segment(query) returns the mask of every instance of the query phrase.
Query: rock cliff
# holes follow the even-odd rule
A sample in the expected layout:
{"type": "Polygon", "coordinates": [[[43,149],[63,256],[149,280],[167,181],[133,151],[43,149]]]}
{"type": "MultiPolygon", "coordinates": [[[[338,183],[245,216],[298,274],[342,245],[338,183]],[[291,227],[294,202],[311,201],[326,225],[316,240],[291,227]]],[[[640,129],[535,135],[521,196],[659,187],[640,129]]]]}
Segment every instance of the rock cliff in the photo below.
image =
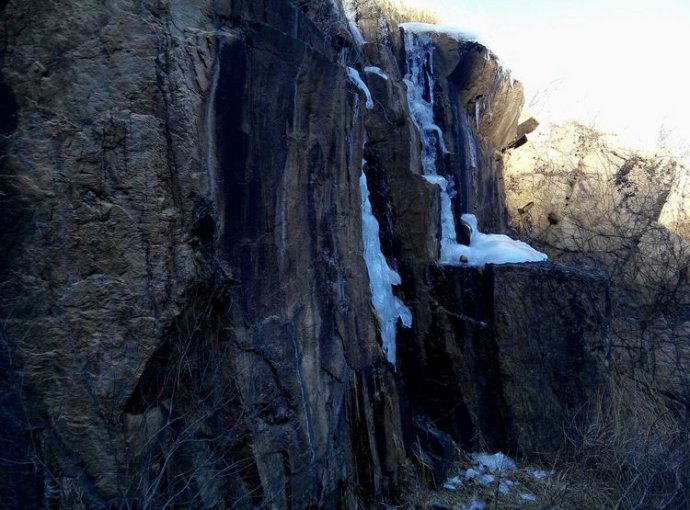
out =
{"type": "Polygon", "coordinates": [[[513,225],[526,237],[549,253],[553,260],[597,268],[605,274],[610,284],[614,320],[611,325],[611,360],[636,381],[642,381],[659,394],[686,420],[690,414],[690,380],[687,369],[690,364],[690,278],[690,248],[687,167],[666,151],[647,153],[617,146],[615,141],[593,128],[570,122],[531,137],[531,141],[506,159],[507,202],[513,225]]]}
{"type": "Polygon", "coordinates": [[[2,1],[0,207],[0,378],[1,500],[10,508],[216,508],[357,507],[397,501],[406,471],[430,467],[439,484],[459,444],[474,447],[485,444],[525,455],[558,447],[560,422],[597,391],[608,309],[607,283],[598,274],[545,263],[477,269],[439,265],[441,227],[439,188],[423,177],[428,132],[410,112],[410,57],[418,58],[427,75],[426,101],[433,106],[436,169],[454,186],[454,214],[474,212],[485,230],[507,232],[501,155],[516,137],[523,92],[488,50],[475,42],[433,32],[425,35],[424,50],[414,55],[404,27],[392,26],[389,39],[358,35],[338,3],[282,0],[24,2],[2,1]],[[360,174],[365,171],[384,256],[402,278],[398,296],[412,312],[412,328],[397,327],[397,366],[389,363],[382,348],[363,251],[360,174]]]}

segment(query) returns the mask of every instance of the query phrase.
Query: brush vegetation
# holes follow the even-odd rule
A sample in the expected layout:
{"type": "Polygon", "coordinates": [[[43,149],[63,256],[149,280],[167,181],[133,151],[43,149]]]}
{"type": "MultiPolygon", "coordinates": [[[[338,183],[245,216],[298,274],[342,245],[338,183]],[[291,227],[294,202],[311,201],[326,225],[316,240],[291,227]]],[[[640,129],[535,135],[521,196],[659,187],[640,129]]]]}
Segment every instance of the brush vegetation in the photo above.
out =
{"type": "Polygon", "coordinates": [[[439,15],[433,10],[415,7],[405,0],[359,0],[358,4],[365,4],[379,12],[381,16],[390,21],[396,23],[417,22],[430,23],[434,24],[439,23],[439,15]]]}

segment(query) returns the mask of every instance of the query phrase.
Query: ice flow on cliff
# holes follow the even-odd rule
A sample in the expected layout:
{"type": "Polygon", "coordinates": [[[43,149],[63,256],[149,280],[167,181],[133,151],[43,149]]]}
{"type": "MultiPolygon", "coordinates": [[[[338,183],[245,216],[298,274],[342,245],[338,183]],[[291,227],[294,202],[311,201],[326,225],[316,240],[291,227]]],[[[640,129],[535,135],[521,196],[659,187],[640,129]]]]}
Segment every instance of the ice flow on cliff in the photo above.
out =
{"type": "MultiPolygon", "coordinates": [[[[548,257],[524,243],[499,234],[486,234],[479,231],[477,219],[473,214],[463,214],[462,219],[471,229],[470,246],[457,243],[456,227],[449,181],[446,177],[438,175],[436,163],[439,154],[448,153],[442,131],[434,121],[434,93],[435,79],[433,67],[433,56],[434,48],[433,39],[427,25],[419,24],[403,24],[407,71],[404,80],[407,87],[407,96],[411,119],[419,132],[422,145],[422,171],[425,178],[439,188],[441,209],[440,213],[441,233],[440,263],[448,265],[460,265],[483,266],[487,264],[499,264],[544,261],[548,257]]],[[[478,158],[476,144],[467,119],[463,117],[460,126],[464,133],[464,149],[467,167],[470,171],[478,171],[478,158]]]]}

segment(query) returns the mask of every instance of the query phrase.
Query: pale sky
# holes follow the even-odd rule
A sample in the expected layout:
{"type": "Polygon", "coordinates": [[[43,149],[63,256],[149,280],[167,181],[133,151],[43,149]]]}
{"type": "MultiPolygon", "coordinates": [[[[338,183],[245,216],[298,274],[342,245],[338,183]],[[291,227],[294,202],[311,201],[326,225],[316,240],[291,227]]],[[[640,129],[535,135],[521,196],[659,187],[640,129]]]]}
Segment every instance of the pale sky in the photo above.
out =
{"type": "Polygon", "coordinates": [[[651,148],[655,146],[662,126],[671,132],[670,143],[677,147],[690,140],[690,0],[520,0],[409,0],[412,4],[436,10],[443,24],[458,25],[479,34],[526,88],[527,103],[536,98],[532,108],[543,121],[573,118],[621,133],[621,141],[651,148]]]}

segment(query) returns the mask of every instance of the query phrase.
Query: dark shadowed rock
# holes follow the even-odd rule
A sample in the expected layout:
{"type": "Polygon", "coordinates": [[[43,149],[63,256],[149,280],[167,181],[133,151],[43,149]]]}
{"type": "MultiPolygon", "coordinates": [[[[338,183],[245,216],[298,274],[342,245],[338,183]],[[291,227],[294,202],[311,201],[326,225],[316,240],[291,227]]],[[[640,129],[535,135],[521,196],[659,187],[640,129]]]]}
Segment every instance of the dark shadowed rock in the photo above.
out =
{"type": "MultiPolygon", "coordinates": [[[[298,507],[326,504],[352,483],[366,487],[362,497],[374,499],[394,491],[403,452],[395,384],[380,356],[362,253],[358,179],[361,168],[361,119],[354,114],[357,94],[337,56],[348,37],[329,38],[322,30],[338,16],[302,4],[306,14],[287,1],[185,3],[140,2],[47,4],[39,8],[13,1],[4,10],[1,102],[3,138],[2,207],[2,290],[0,305],[3,326],[34,398],[28,418],[44,418],[45,428],[36,432],[63,506],[78,497],[93,509],[143,498],[155,507],[174,494],[180,504],[298,507]]],[[[12,437],[32,432],[30,424],[22,423],[12,437]]]]}
{"type": "Polygon", "coordinates": [[[438,426],[466,446],[476,448],[483,442],[492,448],[532,455],[537,452],[554,451],[563,446],[562,426],[598,393],[602,378],[609,310],[607,283],[600,274],[549,264],[489,265],[485,270],[454,268],[435,269],[432,294],[435,299],[427,331],[416,331],[425,339],[420,351],[415,354],[416,361],[413,391],[425,395],[424,409],[438,426]]]}
{"type": "Polygon", "coordinates": [[[518,449],[524,453],[557,451],[565,445],[562,427],[601,393],[605,375],[604,360],[608,347],[607,333],[610,310],[607,281],[603,274],[562,266],[547,264],[524,264],[518,265],[490,266],[487,277],[492,280],[494,308],[493,319],[500,377],[513,440],[518,449]]]}

